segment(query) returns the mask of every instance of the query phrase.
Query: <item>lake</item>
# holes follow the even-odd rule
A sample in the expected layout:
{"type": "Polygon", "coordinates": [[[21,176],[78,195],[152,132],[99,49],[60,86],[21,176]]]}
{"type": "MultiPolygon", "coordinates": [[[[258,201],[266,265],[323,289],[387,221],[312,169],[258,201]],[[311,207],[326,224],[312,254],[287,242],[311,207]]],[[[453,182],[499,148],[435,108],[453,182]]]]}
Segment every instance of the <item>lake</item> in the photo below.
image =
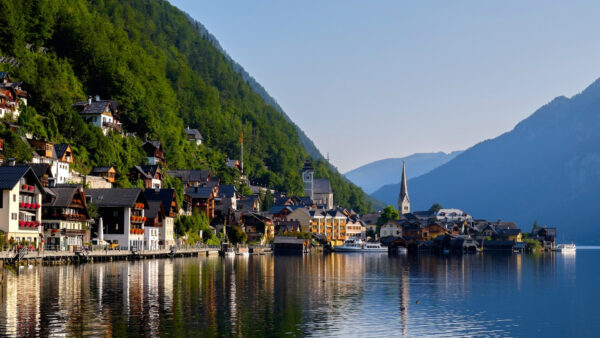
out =
{"type": "Polygon", "coordinates": [[[576,254],[483,254],[443,257],[433,255],[391,256],[384,254],[316,254],[304,256],[259,256],[223,258],[217,256],[58,266],[27,267],[7,272],[0,290],[0,336],[92,335],[97,336],[307,336],[419,336],[428,335],[451,336],[597,336],[600,331],[600,274],[599,270],[600,250],[579,248],[576,254]]]}

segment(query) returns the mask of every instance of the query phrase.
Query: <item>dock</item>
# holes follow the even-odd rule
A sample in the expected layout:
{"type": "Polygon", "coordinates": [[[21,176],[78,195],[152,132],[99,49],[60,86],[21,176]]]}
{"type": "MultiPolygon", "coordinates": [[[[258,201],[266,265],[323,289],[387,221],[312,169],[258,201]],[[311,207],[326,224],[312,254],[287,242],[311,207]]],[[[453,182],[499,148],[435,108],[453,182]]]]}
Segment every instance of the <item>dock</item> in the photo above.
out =
{"type": "Polygon", "coordinates": [[[130,260],[160,258],[187,257],[193,257],[206,256],[218,253],[219,247],[187,247],[179,248],[175,247],[170,249],[150,250],[98,250],[64,251],[4,251],[0,252],[0,264],[15,265],[29,265],[34,264],[53,265],[74,263],[95,262],[104,262],[118,260],[130,260]]]}

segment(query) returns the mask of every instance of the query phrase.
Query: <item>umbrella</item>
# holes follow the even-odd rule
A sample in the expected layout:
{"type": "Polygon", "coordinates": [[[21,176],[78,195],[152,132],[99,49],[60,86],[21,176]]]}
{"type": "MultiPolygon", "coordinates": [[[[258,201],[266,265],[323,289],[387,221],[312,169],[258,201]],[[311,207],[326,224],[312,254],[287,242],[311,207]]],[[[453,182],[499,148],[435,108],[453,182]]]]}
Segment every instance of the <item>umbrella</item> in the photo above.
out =
{"type": "Polygon", "coordinates": [[[99,220],[98,229],[98,242],[100,243],[104,241],[103,236],[103,220],[100,216],[99,220]]]}

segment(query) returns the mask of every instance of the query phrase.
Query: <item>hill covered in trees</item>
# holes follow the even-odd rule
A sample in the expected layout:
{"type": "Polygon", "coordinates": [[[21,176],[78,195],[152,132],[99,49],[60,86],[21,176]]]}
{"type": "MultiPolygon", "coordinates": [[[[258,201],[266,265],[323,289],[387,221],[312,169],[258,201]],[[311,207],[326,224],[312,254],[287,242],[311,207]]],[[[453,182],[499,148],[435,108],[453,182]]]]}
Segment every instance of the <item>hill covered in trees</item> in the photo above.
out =
{"type": "MultiPolygon", "coordinates": [[[[1,0],[0,5],[0,55],[17,58],[18,66],[0,65],[15,79],[22,80],[30,96],[29,105],[20,118],[21,133],[30,132],[53,141],[72,143],[77,162],[74,167],[83,172],[97,165],[115,165],[122,176],[131,167],[144,161],[140,143],[145,139],[158,139],[164,144],[168,168],[210,168],[226,182],[234,175],[224,167],[225,158],[239,158],[239,137],[243,132],[245,149],[244,158],[245,173],[255,182],[290,193],[302,193],[300,169],[307,154],[300,141],[297,129],[283,113],[260,96],[234,68],[227,56],[217,49],[185,14],[164,0],[99,0],[13,1],[1,0]],[[117,100],[124,129],[138,137],[123,137],[117,134],[103,136],[100,130],[85,123],[72,107],[73,102],[84,100],[88,95],[98,95],[102,98],[117,100]],[[195,147],[186,140],[185,126],[200,129],[206,145],[195,147]]],[[[348,182],[322,160],[314,162],[317,173],[332,180],[335,203],[365,212],[368,208],[364,194],[359,188],[348,182]]],[[[18,153],[19,160],[27,160],[27,153],[18,153]]]]}

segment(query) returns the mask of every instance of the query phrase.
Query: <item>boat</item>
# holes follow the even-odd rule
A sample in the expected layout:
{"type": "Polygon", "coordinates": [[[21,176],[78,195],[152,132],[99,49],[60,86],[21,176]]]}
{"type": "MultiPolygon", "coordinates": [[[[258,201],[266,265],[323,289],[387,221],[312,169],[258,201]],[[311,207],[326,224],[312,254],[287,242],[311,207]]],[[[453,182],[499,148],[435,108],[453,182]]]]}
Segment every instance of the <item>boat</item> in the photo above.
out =
{"type": "Polygon", "coordinates": [[[220,250],[219,249],[219,254],[220,256],[229,257],[234,257],[236,254],[234,247],[232,246],[228,243],[223,243],[220,250]]]}
{"type": "Polygon", "coordinates": [[[387,247],[382,247],[380,243],[374,242],[365,242],[358,238],[353,237],[346,240],[342,246],[337,246],[333,248],[333,252],[385,252],[389,251],[387,247]]]}
{"type": "Polygon", "coordinates": [[[576,245],[572,243],[570,244],[559,244],[555,246],[554,251],[564,253],[572,253],[576,252],[576,245]]]}

